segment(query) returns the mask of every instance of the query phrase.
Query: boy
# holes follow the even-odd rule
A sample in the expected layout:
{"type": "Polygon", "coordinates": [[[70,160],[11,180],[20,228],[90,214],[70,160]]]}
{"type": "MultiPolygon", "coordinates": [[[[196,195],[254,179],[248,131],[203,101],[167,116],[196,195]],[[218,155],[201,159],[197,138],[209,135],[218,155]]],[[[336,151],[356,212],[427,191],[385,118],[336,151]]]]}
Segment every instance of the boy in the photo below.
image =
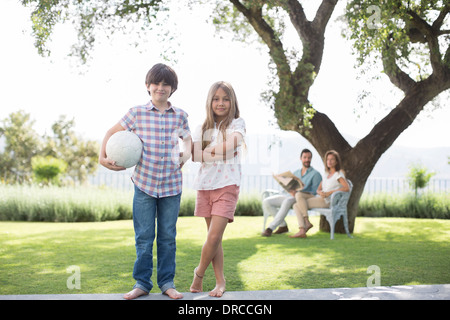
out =
{"type": "Polygon", "coordinates": [[[169,67],[163,64],[157,64],[151,68],[146,77],[146,87],[152,99],[148,104],[131,108],[125,116],[106,133],[100,150],[99,163],[111,170],[119,171],[126,168],[116,166],[114,161],[108,159],[105,150],[108,139],[115,133],[122,130],[131,130],[139,136],[144,145],[142,157],[136,166],[132,178],[135,186],[135,192],[133,202],[133,222],[135,231],[136,251],[137,258],[134,265],[133,274],[136,283],[132,291],[124,295],[124,299],[133,299],[149,293],[153,286],[151,279],[153,267],[153,257],[152,252],[156,225],[157,231],[157,282],[161,292],[176,300],[183,297],[175,288],[173,281],[175,274],[176,226],[180,205],[182,186],[181,166],[191,157],[191,138],[187,118],[187,113],[180,109],[172,106],[168,99],[177,90],[178,82],[176,73],[169,67]],[[178,138],[183,139],[184,153],[179,153],[178,138]]]}

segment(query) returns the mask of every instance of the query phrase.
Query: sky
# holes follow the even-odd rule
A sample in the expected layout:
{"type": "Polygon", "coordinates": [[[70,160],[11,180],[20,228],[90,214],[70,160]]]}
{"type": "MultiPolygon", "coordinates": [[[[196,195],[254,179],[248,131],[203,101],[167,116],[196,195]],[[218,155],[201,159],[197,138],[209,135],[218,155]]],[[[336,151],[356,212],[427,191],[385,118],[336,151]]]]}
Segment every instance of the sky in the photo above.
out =
{"type": "MultiPolygon", "coordinates": [[[[179,88],[170,99],[172,104],[188,112],[191,129],[195,128],[205,117],[205,101],[210,85],[219,80],[229,81],[235,89],[241,110],[241,115],[246,121],[248,133],[257,134],[271,133],[283,137],[297,134],[280,132],[276,127],[272,111],[260,98],[261,93],[268,88],[269,75],[267,50],[263,47],[231,41],[231,36],[225,34],[217,35],[213,26],[204,21],[209,15],[203,10],[172,12],[169,22],[176,42],[162,44],[159,35],[150,32],[145,42],[136,47],[128,44],[132,35],[118,35],[97,45],[88,66],[83,66],[74,58],[66,56],[76,39],[70,26],[60,26],[56,28],[50,48],[52,52],[51,57],[42,57],[37,54],[31,34],[30,11],[19,4],[17,0],[1,0],[0,5],[0,41],[2,45],[0,52],[0,121],[16,110],[25,110],[36,121],[35,128],[40,134],[51,133],[51,125],[62,115],[75,119],[77,133],[86,138],[101,141],[104,135],[131,107],[147,103],[149,99],[144,82],[146,73],[154,64],[162,61],[160,53],[170,47],[176,48],[176,61],[166,63],[173,66],[179,76],[179,88]]],[[[336,20],[343,10],[341,5],[333,15],[327,28],[325,52],[320,72],[310,92],[310,100],[316,109],[327,114],[344,136],[352,136],[358,140],[366,135],[377,121],[384,117],[391,108],[400,102],[402,96],[385,76],[369,83],[367,79],[357,80],[358,71],[354,69],[355,57],[351,55],[350,44],[340,36],[341,26],[336,20]],[[371,96],[364,101],[364,110],[358,102],[358,95],[364,90],[371,90],[371,96]]],[[[449,102],[441,98],[441,106],[438,110],[422,112],[412,125],[398,138],[394,145],[425,148],[450,146],[448,123],[450,116],[449,102]]],[[[297,37],[287,35],[287,44],[297,37]]]]}

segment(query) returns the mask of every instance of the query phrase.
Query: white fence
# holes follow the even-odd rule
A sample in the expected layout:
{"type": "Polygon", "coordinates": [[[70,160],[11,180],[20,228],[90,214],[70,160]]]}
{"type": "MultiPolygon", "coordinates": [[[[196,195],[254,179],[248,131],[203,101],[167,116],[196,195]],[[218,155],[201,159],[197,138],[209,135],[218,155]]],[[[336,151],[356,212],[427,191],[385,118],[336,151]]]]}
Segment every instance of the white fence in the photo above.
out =
{"type": "MultiPolygon", "coordinates": [[[[370,194],[383,192],[398,193],[406,193],[412,191],[408,181],[406,178],[369,178],[365,186],[364,192],[370,194]]],[[[430,192],[441,193],[450,192],[450,179],[431,179],[427,187],[422,190],[426,192],[430,192]]]]}
{"type": "MultiPolygon", "coordinates": [[[[369,178],[366,184],[364,192],[368,194],[381,193],[406,193],[412,191],[406,178],[369,178]]],[[[94,185],[103,185],[124,190],[133,190],[133,185],[130,178],[131,176],[131,171],[119,172],[108,172],[98,172],[96,176],[90,177],[90,183],[94,185]]],[[[275,189],[280,190],[280,188],[271,175],[243,175],[241,183],[241,192],[252,193],[259,193],[267,189],[275,189]]],[[[432,179],[424,191],[434,192],[439,193],[450,192],[450,179],[432,179]]],[[[195,176],[194,174],[183,174],[183,184],[185,189],[192,189],[195,176]]]]}

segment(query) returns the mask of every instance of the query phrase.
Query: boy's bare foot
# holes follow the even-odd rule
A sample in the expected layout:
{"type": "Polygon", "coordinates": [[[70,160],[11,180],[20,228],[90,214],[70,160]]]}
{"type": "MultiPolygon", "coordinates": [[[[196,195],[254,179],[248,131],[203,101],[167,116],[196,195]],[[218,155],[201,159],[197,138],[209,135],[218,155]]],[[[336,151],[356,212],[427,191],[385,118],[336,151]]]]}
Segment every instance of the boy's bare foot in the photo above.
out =
{"type": "Polygon", "coordinates": [[[143,295],[147,295],[148,293],[139,288],[134,288],[133,290],[127,293],[123,296],[124,299],[131,300],[143,295]]]}
{"type": "Polygon", "coordinates": [[[214,297],[222,297],[225,291],[225,282],[222,284],[216,284],[216,286],[213,290],[209,292],[209,296],[214,297]]]}
{"type": "Polygon", "coordinates": [[[197,272],[197,268],[195,268],[194,271],[194,276],[193,281],[190,287],[190,292],[194,293],[198,293],[203,291],[203,276],[198,275],[197,272]]]}
{"type": "Polygon", "coordinates": [[[183,297],[183,295],[175,289],[173,288],[169,288],[163,293],[173,299],[182,299],[183,297]]]}

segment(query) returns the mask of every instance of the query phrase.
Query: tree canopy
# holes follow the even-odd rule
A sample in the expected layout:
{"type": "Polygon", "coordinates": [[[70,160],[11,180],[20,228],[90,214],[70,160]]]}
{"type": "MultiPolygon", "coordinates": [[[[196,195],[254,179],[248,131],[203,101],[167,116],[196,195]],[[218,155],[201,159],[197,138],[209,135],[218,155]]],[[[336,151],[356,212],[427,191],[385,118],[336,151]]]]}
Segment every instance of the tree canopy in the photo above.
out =
{"type": "Polygon", "coordinates": [[[383,62],[383,67],[391,82],[404,92],[410,90],[414,83],[426,80],[432,75],[439,78],[443,83],[448,77],[450,62],[450,25],[446,19],[449,12],[450,3],[443,1],[384,1],[380,0],[372,1],[369,7],[366,1],[355,0],[348,3],[346,15],[349,27],[348,38],[354,42],[354,48],[360,65],[370,64],[379,61],[383,62]]]}
{"type": "Polygon", "coordinates": [[[130,24],[138,24],[143,29],[150,27],[151,23],[156,16],[158,12],[168,9],[161,0],[126,0],[122,1],[116,0],[111,1],[105,0],[76,1],[72,0],[21,0],[23,5],[34,8],[31,14],[32,28],[32,33],[35,39],[35,45],[40,55],[50,55],[51,49],[49,45],[55,26],[60,23],[70,23],[75,27],[78,37],[78,43],[74,44],[72,50],[71,54],[80,58],[82,62],[86,62],[95,44],[96,39],[101,31],[106,35],[111,35],[118,31],[126,29],[130,24]]]}

